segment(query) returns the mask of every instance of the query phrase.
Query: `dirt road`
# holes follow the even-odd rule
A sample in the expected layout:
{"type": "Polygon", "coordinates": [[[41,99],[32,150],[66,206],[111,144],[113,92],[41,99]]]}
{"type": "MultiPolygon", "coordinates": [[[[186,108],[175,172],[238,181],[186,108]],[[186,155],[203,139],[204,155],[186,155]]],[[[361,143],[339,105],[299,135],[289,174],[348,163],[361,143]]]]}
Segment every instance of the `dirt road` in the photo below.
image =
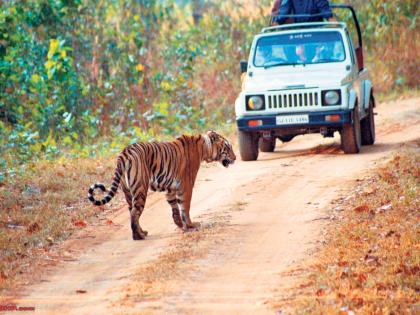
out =
{"type": "MultiPolygon", "coordinates": [[[[204,224],[209,220],[223,216],[226,224],[217,235],[219,242],[209,239],[203,242],[204,255],[185,257],[180,263],[192,268],[182,268],[182,274],[177,274],[170,280],[171,288],[163,294],[157,291],[149,295],[136,295],[133,275],[138,275],[143,265],[161,263],[158,256],[172,249],[168,246],[183,233],[175,229],[171,219],[170,210],[162,194],[154,194],[149,197],[142,218],[142,226],[149,231],[149,237],[144,241],[132,242],[129,224],[129,214],[125,207],[109,219],[115,224],[91,226],[63,245],[66,250],[63,261],[52,267],[46,267],[39,283],[29,286],[15,302],[19,306],[35,306],[35,314],[162,314],[258,314],[273,314],[267,303],[272,297],[279,295],[284,284],[281,272],[293,266],[299,261],[310,259],[316,244],[322,237],[322,228],[327,223],[326,214],[332,200],[344,194],[356,184],[355,180],[366,175],[370,169],[393,151],[398,150],[400,143],[416,139],[420,136],[420,99],[411,99],[380,105],[377,109],[377,143],[370,147],[363,147],[360,155],[345,155],[340,151],[338,135],[335,139],[323,139],[320,135],[301,136],[286,144],[277,144],[276,152],[264,154],[255,162],[239,162],[228,169],[215,165],[201,168],[192,203],[192,218],[204,224]]],[[[159,278],[147,280],[158,282],[159,278]]]]}

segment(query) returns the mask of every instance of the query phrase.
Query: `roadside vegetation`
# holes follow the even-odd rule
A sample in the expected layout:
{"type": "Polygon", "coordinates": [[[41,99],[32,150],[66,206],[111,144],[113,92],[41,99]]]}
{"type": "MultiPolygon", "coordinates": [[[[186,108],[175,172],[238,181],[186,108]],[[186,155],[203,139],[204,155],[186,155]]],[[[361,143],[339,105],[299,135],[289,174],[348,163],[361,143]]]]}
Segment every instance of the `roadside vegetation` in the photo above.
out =
{"type": "MultiPolygon", "coordinates": [[[[226,240],[223,236],[227,228],[235,230],[230,225],[230,219],[229,215],[206,214],[207,223],[203,224],[198,230],[181,234],[169,243],[169,250],[162,253],[155,259],[139,268],[135,273],[134,280],[124,291],[123,297],[116,303],[125,306],[133,305],[136,301],[141,301],[145,303],[155,300],[165,295],[172,294],[178,291],[175,283],[194,272],[197,264],[197,260],[208,257],[210,249],[220,247],[226,240]]],[[[236,205],[232,205],[228,211],[237,211],[236,205]]],[[[155,312],[160,309],[154,309],[155,312]]]]}
{"type": "MultiPolygon", "coordinates": [[[[82,228],[91,217],[103,210],[86,206],[86,189],[95,181],[109,182],[117,154],[125,145],[139,140],[168,139],[183,133],[201,132],[209,128],[229,131],[233,129],[233,104],[240,87],[238,61],[246,58],[253,35],[267,24],[270,1],[188,1],[90,1],[82,0],[60,1],[12,1],[1,1],[0,10],[0,289],[8,287],[42,251],[47,252],[53,244],[69,236],[75,229],[82,228]]],[[[372,68],[376,91],[387,94],[419,86],[419,61],[415,54],[420,48],[417,17],[418,1],[375,1],[355,1],[364,33],[368,63],[372,68]]]]}
{"type": "Polygon", "coordinates": [[[418,311],[419,295],[418,279],[420,274],[419,235],[418,229],[420,202],[419,194],[420,184],[420,140],[415,143],[408,144],[385,165],[376,170],[374,175],[361,181],[356,189],[357,193],[350,198],[344,198],[336,202],[334,218],[338,219],[329,224],[325,238],[325,245],[321,246],[310,266],[296,273],[302,276],[298,285],[292,290],[292,294],[275,305],[276,309],[291,308],[294,314],[414,314],[418,311]]]}
{"type": "Polygon", "coordinates": [[[76,230],[83,228],[92,221],[106,209],[111,212],[119,207],[120,195],[109,207],[90,207],[86,198],[87,189],[91,184],[101,180],[107,182],[110,178],[115,166],[115,159],[104,158],[92,159],[81,159],[46,161],[39,162],[34,170],[28,175],[20,177],[19,181],[8,182],[0,186],[0,276],[0,290],[13,287],[16,282],[16,276],[30,272],[41,261],[46,259],[53,252],[53,245],[66,238],[76,230]]]}
{"type": "Polygon", "coordinates": [[[107,1],[95,2],[76,0],[72,1],[9,1],[2,3],[0,14],[0,131],[0,182],[18,173],[26,172],[28,162],[46,158],[52,159],[60,156],[81,157],[100,155],[111,147],[120,148],[127,143],[147,139],[162,139],[186,132],[195,132],[229,123],[232,119],[232,106],[240,85],[238,60],[245,57],[252,35],[265,24],[263,7],[236,5],[232,2],[220,1],[191,5],[170,1],[107,1]]]}
{"type": "MultiPolygon", "coordinates": [[[[60,156],[83,157],[99,155],[111,148],[119,149],[125,144],[139,140],[155,138],[160,139],[186,132],[194,132],[230,123],[233,119],[233,104],[240,87],[238,61],[247,58],[252,36],[268,23],[268,13],[272,1],[226,1],[216,0],[172,1],[102,1],[98,3],[82,0],[58,1],[2,1],[0,12],[0,182],[28,171],[26,164],[41,159],[53,159],[60,156]]],[[[376,92],[390,92],[420,86],[418,72],[420,43],[418,23],[418,0],[401,0],[395,1],[375,0],[371,1],[354,1],[362,26],[367,62],[372,72],[376,92]]]]}

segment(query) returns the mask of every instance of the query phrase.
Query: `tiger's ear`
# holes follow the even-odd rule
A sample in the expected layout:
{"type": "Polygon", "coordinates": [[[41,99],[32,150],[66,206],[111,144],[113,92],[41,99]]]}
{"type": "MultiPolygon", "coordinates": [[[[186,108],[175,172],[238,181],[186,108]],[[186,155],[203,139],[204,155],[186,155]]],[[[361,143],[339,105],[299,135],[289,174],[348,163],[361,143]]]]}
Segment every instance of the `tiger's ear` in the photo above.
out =
{"type": "Polygon", "coordinates": [[[209,136],[210,140],[213,142],[215,142],[220,139],[220,135],[215,132],[216,131],[210,130],[207,132],[207,136],[209,136]]]}

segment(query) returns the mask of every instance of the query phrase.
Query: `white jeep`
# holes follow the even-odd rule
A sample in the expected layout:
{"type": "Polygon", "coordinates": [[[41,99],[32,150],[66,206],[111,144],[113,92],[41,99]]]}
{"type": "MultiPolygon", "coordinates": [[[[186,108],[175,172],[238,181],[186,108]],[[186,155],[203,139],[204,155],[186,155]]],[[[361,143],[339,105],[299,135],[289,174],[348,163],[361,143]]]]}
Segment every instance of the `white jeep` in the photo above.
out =
{"type": "Polygon", "coordinates": [[[332,137],[335,131],[340,132],[342,148],[345,153],[358,153],[362,145],[372,145],[375,140],[374,110],[375,104],[371,80],[363,63],[362,43],[360,28],[353,8],[348,5],[332,5],[333,8],[350,10],[357,34],[357,40],[354,44],[346,23],[340,22],[315,22],[283,25],[264,28],[253,40],[248,62],[241,61],[241,69],[244,76],[242,90],[235,103],[235,109],[239,138],[240,155],[244,161],[257,160],[259,150],[266,152],[274,152],[276,139],[287,142],[297,135],[312,133],[320,133],[325,137],[332,137]]]}

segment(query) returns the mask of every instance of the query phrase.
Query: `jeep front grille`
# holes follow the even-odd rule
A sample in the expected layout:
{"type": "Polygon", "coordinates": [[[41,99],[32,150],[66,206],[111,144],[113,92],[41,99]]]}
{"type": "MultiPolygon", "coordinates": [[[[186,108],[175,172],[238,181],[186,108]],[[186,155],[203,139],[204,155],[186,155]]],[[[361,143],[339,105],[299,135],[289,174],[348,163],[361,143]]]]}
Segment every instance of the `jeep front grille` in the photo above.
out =
{"type": "Polygon", "coordinates": [[[294,108],[299,108],[316,107],[320,106],[321,103],[319,99],[320,93],[318,92],[295,92],[291,93],[269,94],[268,97],[268,109],[294,108]]]}

